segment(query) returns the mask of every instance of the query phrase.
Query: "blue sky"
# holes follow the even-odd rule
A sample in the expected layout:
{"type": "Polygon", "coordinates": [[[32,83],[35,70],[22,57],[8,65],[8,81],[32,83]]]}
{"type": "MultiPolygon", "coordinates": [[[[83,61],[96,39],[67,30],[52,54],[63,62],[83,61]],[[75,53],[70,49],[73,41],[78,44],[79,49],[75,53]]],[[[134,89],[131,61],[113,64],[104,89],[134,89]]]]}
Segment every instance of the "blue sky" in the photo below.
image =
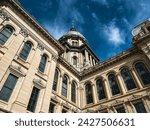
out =
{"type": "Polygon", "coordinates": [[[147,19],[150,18],[150,0],[18,0],[22,5],[31,15],[35,17],[38,22],[45,28],[49,31],[49,33],[57,39],[59,39],[64,33],[68,32],[73,23],[79,32],[85,36],[88,41],[91,48],[95,53],[101,61],[103,61],[127,49],[132,47],[132,36],[131,32],[133,27],[147,19]]]}

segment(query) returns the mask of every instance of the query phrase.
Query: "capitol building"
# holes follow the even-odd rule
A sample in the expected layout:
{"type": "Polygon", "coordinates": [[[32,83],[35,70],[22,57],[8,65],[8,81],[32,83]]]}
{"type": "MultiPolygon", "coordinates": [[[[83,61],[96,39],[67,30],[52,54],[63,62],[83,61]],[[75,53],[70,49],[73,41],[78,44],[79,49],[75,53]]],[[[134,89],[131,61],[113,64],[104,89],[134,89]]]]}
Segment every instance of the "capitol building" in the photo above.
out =
{"type": "Polygon", "coordinates": [[[8,112],[17,113],[149,113],[150,111],[150,20],[146,20],[135,27],[132,32],[132,48],[129,49],[117,55],[102,62],[94,53],[89,46],[88,41],[74,26],[57,40],[50,34],[29,14],[22,7],[16,0],[1,0],[0,3],[0,112],[10,113],[8,112]]]}

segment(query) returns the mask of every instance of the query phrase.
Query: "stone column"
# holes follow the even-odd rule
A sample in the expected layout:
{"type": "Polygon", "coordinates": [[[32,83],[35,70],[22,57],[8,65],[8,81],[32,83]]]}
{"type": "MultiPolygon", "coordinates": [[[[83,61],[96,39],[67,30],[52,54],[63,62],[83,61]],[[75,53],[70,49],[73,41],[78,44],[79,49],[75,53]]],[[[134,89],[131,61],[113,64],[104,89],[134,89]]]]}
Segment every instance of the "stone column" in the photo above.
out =
{"type": "Polygon", "coordinates": [[[150,42],[149,44],[143,47],[141,47],[141,49],[148,58],[150,61],[150,42]]]}
{"type": "Polygon", "coordinates": [[[89,64],[89,58],[87,50],[85,50],[85,53],[86,63],[89,64]]]}
{"type": "Polygon", "coordinates": [[[85,91],[85,90],[80,84],[79,88],[80,94],[80,108],[84,107],[86,104],[85,91]]]}
{"type": "Polygon", "coordinates": [[[39,48],[40,47],[37,47],[34,57],[34,59],[37,59],[35,60],[32,60],[29,70],[28,68],[28,73],[27,73],[23,83],[22,84],[21,89],[20,87],[20,91],[17,97],[15,102],[14,103],[12,107],[12,110],[15,110],[19,112],[26,112],[26,108],[31,95],[30,96],[33,86],[33,82],[35,75],[35,74],[37,71],[38,66],[39,66],[41,51],[39,48]]]}
{"type": "Polygon", "coordinates": [[[123,103],[123,107],[124,107],[126,113],[129,113],[129,111],[125,103],[123,103]]]}
{"type": "Polygon", "coordinates": [[[93,63],[91,55],[90,56],[90,65],[93,66],[93,63]]]}
{"type": "Polygon", "coordinates": [[[6,45],[7,43],[9,44],[9,48],[8,49],[1,59],[0,62],[0,81],[1,81],[4,75],[11,63],[17,53],[17,51],[18,51],[20,47],[23,42],[24,38],[21,34],[15,35],[17,34],[15,34],[11,36],[10,39],[7,40],[6,45]],[[11,42],[10,40],[11,38],[11,42]]]}
{"type": "Polygon", "coordinates": [[[98,101],[98,97],[97,93],[96,86],[94,82],[92,82],[92,89],[94,102],[95,105],[98,101]]]}
{"type": "Polygon", "coordinates": [[[136,110],[133,104],[131,103],[133,102],[129,102],[133,113],[136,113],[136,110]]]}
{"type": "Polygon", "coordinates": [[[106,96],[108,100],[112,97],[111,96],[109,86],[106,79],[103,79],[105,90],[106,96]]]}
{"type": "Polygon", "coordinates": [[[67,98],[70,102],[71,100],[71,89],[72,85],[71,87],[72,81],[73,80],[69,79],[68,86],[67,94],[67,98]]]}
{"type": "Polygon", "coordinates": [[[139,89],[143,88],[141,83],[138,78],[134,70],[134,68],[130,68],[131,74],[132,72],[133,77],[135,80],[136,84],[137,84],[139,89]]]}
{"type": "Polygon", "coordinates": [[[80,95],[80,87],[79,86],[75,87],[77,88],[76,91],[77,96],[76,97],[76,102],[77,100],[76,104],[81,107],[80,98],[81,98],[80,95]]]}
{"type": "Polygon", "coordinates": [[[116,77],[119,83],[120,89],[122,93],[123,94],[127,93],[126,92],[124,85],[121,79],[121,74],[118,72],[116,75],[116,77]]]}
{"type": "Polygon", "coordinates": [[[61,72],[59,79],[58,90],[58,95],[61,95],[62,87],[63,74],[65,73],[61,72]]]}

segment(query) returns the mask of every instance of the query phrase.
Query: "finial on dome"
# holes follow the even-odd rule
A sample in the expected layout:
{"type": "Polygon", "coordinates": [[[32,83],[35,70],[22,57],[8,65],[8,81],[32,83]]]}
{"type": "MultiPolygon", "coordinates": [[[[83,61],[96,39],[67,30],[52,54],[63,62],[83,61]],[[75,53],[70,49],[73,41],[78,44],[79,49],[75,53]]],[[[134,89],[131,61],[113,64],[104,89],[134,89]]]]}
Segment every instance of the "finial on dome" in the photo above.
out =
{"type": "Polygon", "coordinates": [[[71,26],[70,31],[76,31],[76,29],[74,25],[74,21],[72,21],[72,28],[71,26]]]}

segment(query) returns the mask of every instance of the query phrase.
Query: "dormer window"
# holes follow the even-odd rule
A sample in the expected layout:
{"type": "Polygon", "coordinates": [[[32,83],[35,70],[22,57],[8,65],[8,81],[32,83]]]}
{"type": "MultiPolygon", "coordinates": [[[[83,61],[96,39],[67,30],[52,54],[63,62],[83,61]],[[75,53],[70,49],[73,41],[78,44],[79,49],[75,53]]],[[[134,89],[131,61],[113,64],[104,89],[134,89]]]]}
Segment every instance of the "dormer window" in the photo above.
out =
{"type": "Polygon", "coordinates": [[[75,56],[74,55],[72,59],[73,61],[73,65],[76,66],[77,66],[77,57],[75,56]]]}
{"type": "Polygon", "coordinates": [[[72,41],[72,46],[78,46],[78,41],[72,41]]]}

